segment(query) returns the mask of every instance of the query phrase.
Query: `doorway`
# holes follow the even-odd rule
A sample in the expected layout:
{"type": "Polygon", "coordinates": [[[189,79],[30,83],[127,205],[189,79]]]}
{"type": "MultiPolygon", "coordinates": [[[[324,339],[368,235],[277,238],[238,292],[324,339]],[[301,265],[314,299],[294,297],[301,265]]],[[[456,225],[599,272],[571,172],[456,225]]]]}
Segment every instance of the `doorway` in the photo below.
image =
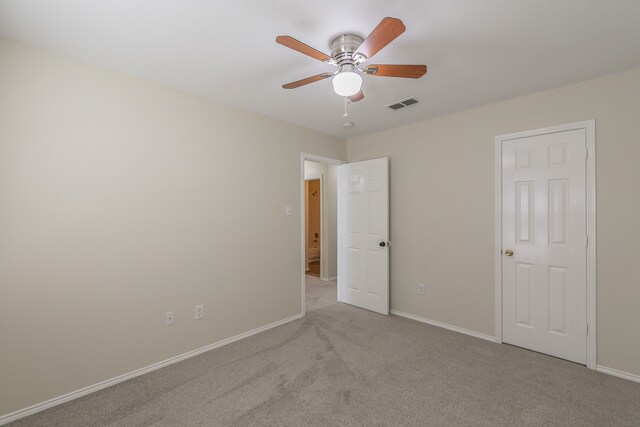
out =
{"type": "Polygon", "coordinates": [[[496,340],[569,360],[595,368],[595,125],[592,120],[582,122],[496,137],[496,340]]]}
{"type": "Polygon", "coordinates": [[[337,177],[338,170],[337,166],[346,163],[340,160],[302,153],[301,158],[301,262],[302,301],[303,313],[306,314],[306,299],[309,292],[323,295],[323,300],[328,299],[328,294],[332,295],[333,301],[337,301],[337,177]]]}
{"type": "Polygon", "coordinates": [[[322,176],[319,178],[309,179],[305,179],[305,238],[306,242],[305,247],[305,252],[306,274],[317,277],[321,277],[321,271],[322,215],[322,176]]]}

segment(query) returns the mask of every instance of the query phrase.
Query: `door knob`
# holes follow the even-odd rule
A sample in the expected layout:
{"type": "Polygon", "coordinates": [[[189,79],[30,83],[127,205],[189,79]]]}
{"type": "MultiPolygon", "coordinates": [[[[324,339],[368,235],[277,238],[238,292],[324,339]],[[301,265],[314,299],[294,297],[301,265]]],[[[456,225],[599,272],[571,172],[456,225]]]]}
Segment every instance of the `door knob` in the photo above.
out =
{"type": "Polygon", "coordinates": [[[505,251],[505,255],[510,257],[513,256],[514,252],[512,251],[514,250],[508,249],[505,251]]]}
{"type": "Polygon", "coordinates": [[[386,242],[383,241],[379,243],[380,248],[381,247],[385,247],[386,246],[386,242]]]}

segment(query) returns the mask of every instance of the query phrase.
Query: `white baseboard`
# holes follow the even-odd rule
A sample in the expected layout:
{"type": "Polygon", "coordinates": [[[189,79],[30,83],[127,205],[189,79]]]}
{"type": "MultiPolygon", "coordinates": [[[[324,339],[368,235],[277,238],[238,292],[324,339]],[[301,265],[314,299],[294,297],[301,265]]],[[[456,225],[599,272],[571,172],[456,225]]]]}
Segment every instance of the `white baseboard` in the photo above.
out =
{"type": "Polygon", "coordinates": [[[276,327],[296,320],[305,316],[301,313],[296,315],[217,342],[182,354],[104,381],[77,390],[19,410],[5,415],[0,416],[0,426],[16,420],[92,393],[150,372],[184,360],[206,352],[232,343],[276,327]]]}
{"type": "Polygon", "coordinates": [[[421,322],[453,331],[468,335],[493,342],[495,342],[495,337],[473,331],[449,324],[429,319],[411,314],[392,309],[390,310],[391,314],[407,318],[421,322]]]}
{"type": "Polygon", "coordinates": [[[321,280],[326,281],[335,281],[337,280],[337,276],[333,276],[335,277],[327,277],[329,278],[325,277],[321,278],[321,280]]]}
{"type": "Polygon", "coordinates": [[[607,367],[600,365],[596,365],[596,370],[607,374],[621,378],[640,383],[640,375],[630,373],[607,367]]]}

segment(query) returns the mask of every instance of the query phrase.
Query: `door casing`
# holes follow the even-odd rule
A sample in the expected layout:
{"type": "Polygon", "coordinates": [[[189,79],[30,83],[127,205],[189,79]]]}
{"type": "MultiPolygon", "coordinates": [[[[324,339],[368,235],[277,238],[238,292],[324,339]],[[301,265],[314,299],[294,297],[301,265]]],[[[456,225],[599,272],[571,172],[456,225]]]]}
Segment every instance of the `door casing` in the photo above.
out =
{"type": "Polygon", "coordinates": [[[497,343],[502,343],[502,302],[502,207],[502,149],[504,141],[573,130],[584,129],[586,134],[587,159],[586,164],[586,211],[587,237],[588,241],[586,266],[587,288],[586,302],[588,331],[586,355],[587,367],[596,370],[596,210],[595,165],[596,161],[595,142],[595,119],[572,123],[497,136],[495,140],[495,269],[495,335],[497,343]]]}

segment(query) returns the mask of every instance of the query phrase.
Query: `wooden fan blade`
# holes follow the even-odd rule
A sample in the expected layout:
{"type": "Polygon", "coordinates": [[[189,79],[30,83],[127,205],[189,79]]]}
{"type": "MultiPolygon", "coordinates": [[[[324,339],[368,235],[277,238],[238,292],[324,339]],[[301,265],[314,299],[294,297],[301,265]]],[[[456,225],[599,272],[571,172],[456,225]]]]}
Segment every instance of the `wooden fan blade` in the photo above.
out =
{"type": "Polygon", "coordinates": [[[325,62],[329,61],[331,57],[301,42],[296,39],[289,36],[276,36],[276,42],[282,45],[292,49],[309,56],[315,59],[325,62]]]}
{"type": "Polygon", "coordinates": [[[421,77],[427,73],[427,65],[394,65],[378,64],[368,65],[365,70],[366,74],[376,76],[398,77],[407,78],[412,78],[416,79],[421,77]]]}
{"type": "Polygon", "coordinates": [[[379,51],[391,42],[407,29],[400,19],[388,17],[385,17],[357,49],[356,55],[360,54],[369,59],[375,55],[379,51]]]}
{"type": "Polygon", "coordinates": [[[286,84],[282,86],[285,89],[291,89],[295,88],[328,78],[333,76],[333,73],[324,73],[313,76],[300,80],[286,84]]]}
{"type": "Polygon", "coordinates": [[[358,93],[352,96],[348,97],[351,103],[352,102],[357,102],[363,99],[364,98],[364,94],[362,90],[361,89],[358,93]]]}

